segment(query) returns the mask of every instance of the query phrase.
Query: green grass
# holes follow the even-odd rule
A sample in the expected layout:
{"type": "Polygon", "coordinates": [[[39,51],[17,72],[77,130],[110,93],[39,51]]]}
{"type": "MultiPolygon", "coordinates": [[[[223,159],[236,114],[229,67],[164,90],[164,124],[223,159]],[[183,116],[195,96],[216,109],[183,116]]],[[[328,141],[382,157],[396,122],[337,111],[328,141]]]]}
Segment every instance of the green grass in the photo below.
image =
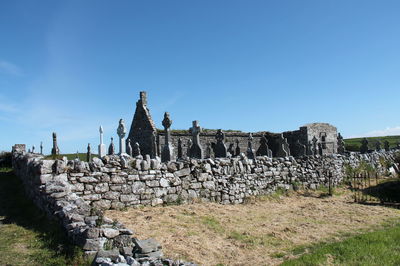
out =
{"type": "MultiPolygon", "coordinates": [[[[66,156],[68,160],[73,160],[77,158],[77,154],[75,153],[73,154],[61,154],[55,157],[58,159],[62,159],[65,155],[66,156]]],[[[79,160],[83,161],[87,161],[87,157],[86,153],[78,153],[78,156],[79,160]]],[[[54,159],[54,156],[52,155],[49,155],[45,156],[45,159],[54,159]]],[[[96,154],[92,154],[92,158],[97,157],[99,156],[96,154]]]]}
{"type": "Polygon", "coordinates": [[[91,265],[88,261],[84,259],[83,253],[81,249],[69,243],[67,238],[59,225],[49,220],[45,214],[37,208],[25,195],[21,182],[12,172],[10,168],[0,168],[0,265],[91,265]]]}
{"type": "MultiPolygon", "coordinates": [[[[382,137],[369,137],[366,139],[370,142],[369,143],[368,145],[370,149],[375,149],[376,147],[375,145],[378,140],[381,141],[381,147],[383,150],[384,146],[384,141],[388,141],[391,148],[393,148],[397,146],[397,142],[400,142],[400,136],[384,136],[382,137]]],[[[351,139],[344,139],[345,145],[346,150],[351,151],[358,151],[360,150],[361,142],[364,138],[353,138],[351,139]]]]}
{"type": "Polygon", "coordinates": [[[373,232],[369,232],[350,237],[344,241],[333,243],[328,243],[318,244],[308,247],[300,247],[292,251],[292,253],[297,254],[302,253],[308,249],[308,253],[303,255],[296,259],[286,261],[282,265],[288,266],[293,265],[368,265],[400,265],[400,221],[396,221],[386,225],[383,228],[373,232]]]}

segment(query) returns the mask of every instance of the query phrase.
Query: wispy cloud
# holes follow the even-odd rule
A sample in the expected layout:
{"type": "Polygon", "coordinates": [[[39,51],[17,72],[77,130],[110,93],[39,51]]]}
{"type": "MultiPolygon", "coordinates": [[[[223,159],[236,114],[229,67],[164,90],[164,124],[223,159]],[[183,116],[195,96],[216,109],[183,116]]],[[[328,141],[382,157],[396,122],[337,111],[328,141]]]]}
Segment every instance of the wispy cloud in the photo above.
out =
{"type": "Polygon", "coordinates": [[[380,130],[376,130],[368,132],[363,134],[352,136],[348,137],[350,138],[369,137],[389,136],[394,135],[400,135],[400,126],[396,126],[394,127],[388,127],[384,129],[380,130]]]}
{"type": "Polygon", "coordinates": [[[19,76],[20,75],[22,75],[22,71],[21,68],[14,64],[3,60],[0,60],[0,72],[3,73],[19,76]]]}

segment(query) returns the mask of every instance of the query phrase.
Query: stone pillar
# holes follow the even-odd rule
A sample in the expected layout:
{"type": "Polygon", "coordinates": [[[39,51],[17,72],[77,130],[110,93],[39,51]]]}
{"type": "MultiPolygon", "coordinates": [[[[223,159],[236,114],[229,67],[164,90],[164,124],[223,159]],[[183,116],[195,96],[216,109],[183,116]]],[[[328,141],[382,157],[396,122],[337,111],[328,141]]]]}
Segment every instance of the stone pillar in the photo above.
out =
{"type": "Polygon", "coordinates": [[[55,132],[54,131],[52,135],[53,137],[53,147],[51,153],[53,156],[58,155],[59,155],[59,149],[57,143],[57,136],[55,132]]]}
{"type": "Polygon", "coordinates": [[[106,154],[106,147],[104,143],[103,142],[103,129],[101,125],[99,129],[100,137],[100,144],[98,145],[98,149],[99,157],[101,158],[105,156],[106,154]]]}
{"type": "Polygon", "coordinates": [[[192,122],[192,126],[189,130],[189,131],[192,135],[192,145],[190,148],[190,157],[193,158],[202,159],[203,157],[203,152],[201,147],[200,142],[199,136],[202,130],[197,120],[196,120],[192,122]]]}
{"type": "Polygon", "coordinates": [[[91,162],[91,157],[92,159],[91,152],[91,148],[90,143],[88,143],[87,150],[87,158],[86,156],[87,162],[91,162]]]}
{"type": "Polygon", "coordinates": [[[170,128],[172,124],[172,121],[168,112],[165,112],[163,121],[162,122],[163,127],[164,125],[165,143],[162,151],[161,158],[162,162],[167,162],[172,160],[173,158],[173,148],[169,141],[170,141],[170,128]]]}
{"type": "Polygon", "coordinates": [[[41,141],[40,146],[40,154],[43,155],[43,145],[41,141]]]}
{"type": "Polygon", "coordinates": [[[240,154],[240,152],[239,139],[236,139],[236,143],[235,156],[239,156],[240,154]]]}

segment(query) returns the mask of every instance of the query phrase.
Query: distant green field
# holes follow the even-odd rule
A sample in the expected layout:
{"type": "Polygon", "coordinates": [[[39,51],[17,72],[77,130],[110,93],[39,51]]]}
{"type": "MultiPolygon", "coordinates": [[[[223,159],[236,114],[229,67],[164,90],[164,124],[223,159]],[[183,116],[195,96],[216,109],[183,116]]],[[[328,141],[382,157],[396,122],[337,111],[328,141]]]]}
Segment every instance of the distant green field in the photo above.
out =
{"type": "MultiPolygon", "coordinates": [[[[370,149],[375,149],[376,145],[375,147],[377,140],[381,141],[381,147],[384,148],[384,141],[388,141],[391,148],[392,148],[396,147],[398,142],[400,142],[400,136],[384,136],[382,137],[366,137],[369,142],[369,144],[368,145],[370,149]]],[[[347,151],[358,151],[360,150],[361,142],[364,138],[354,138],[350,139],[344,139],[345,145],[347,151]]]]}
{"type": "MultiPolygon", "coordinates": [[[[74,154],[61,154],[57,156],[57,158],[62,159],[62,157],[66,156],[68,160],[73,160],[77,158],[77,157],[82,161],[87,161],[87,157],[86,153],[80,153],[76,154],[76,153],[74,154]]],[[[44,158],[49,159],[53,159],[55,158],[51,155],[48,155],[44,158]]],[[[99,156],[96,154],[92,154],[92,158],[97,157],[99,156]]]]}

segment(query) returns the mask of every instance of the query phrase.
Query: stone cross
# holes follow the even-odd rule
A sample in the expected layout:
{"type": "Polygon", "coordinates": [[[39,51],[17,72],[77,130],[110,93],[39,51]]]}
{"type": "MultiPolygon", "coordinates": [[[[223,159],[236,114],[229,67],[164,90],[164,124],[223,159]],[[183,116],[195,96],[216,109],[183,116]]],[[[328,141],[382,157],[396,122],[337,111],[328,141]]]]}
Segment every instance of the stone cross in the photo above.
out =
{"type": "Polygon", "coordinates": [[[367,153],[369,149],[368,147],[368,143],[369,143],[367,139],[366,138],[362,138],[364,139],[361,142],[360,151],[362,154],[367,153]]]}
{"type": "Polygon", "coordinates": [[[181,138],[178,138],[178,143],[177,154],[178,152],[177,157],[178,159],[182,159],[183,157],[182,143],[181,138]]]}
{"type": "Polygon", "coordinates": [[[196,120],[192,122],[192,126],[189,130],[189,134],[190,132],[192,135],[192,145],[190,148],[190,157],[193,158],[202,159],[203,157],[203,152],[200,142],[199,136],[202,131],[202,129],[199,125],[199,122],[196,120]]]}
{"type": "Polygon", "coordinates": [[[108,154],[110,155],[114,155],[115,153],[115,147],[113,141],[113,137],[111,137],[111,142],[108,149],[108,154]]]}
{"type": "Polygon", "coordinates": [[[252,143],[253,139],[252,133],[249,133],[248,140],[247,155],[248,158],[250,159],[254,159],[255,157],[254,151],[252,147],[252,143]]]}
{"type": "Polygon", "coordinates": [[[283,134],[280,134],[278,141],[278,149],[276,155],[278,157],[285,157],[290,156],[290,152],[289,145],[286,138],[284,138],[283,134]]]}
{"type": "Polygon", "coordinates": [[[314,136],[312,140],[313,150],[313,155],[317,155],[318,153],[318,147],[317,143],[318,141],[316,137],[314,136]]]}
{"type": "Polygon", "coordinates": [[[224,143],[225,135],[220,128],[217,132],[215,137],[217,141],[214,151],[216,159],[217,158],[223,158],[227,156],[227,151],[226,147],[224,143]]]}
{"type": "Polygon", "coordinates": [[[132,156],[132,150],[131,141],[129,138],[127,141],[127,145],[126,149],[127,147],[126,151],[127,149],[127,154],[130,156],[132,156]]]}
{"type": "Polygon", "coordinates": [[[140,146],[138,142],[135,142],[133,147],[132,156],[135,157],[141,155],[141,153],[140,146]]]}
{"type": "Polygon", "coordinates": [[[381,149],[381,143],[378,139],[375,144],[376,148],[376,151],[380,151],[381,149]]]}
{"type": "Polygon", "coordinates": [[[100,144],[98,145],[98,149],[99,157],[101,158],[105,156],[106,154],[106,147],[104,143],[103,142],[103,128],[101,125],[99,129],[100,137],[100,144]]]}
{"type": "Polygon", "coordinates": [[[43,154],[43,145],[41,141],[40,146],[40,154],[44,155],[43,154]]]}
{"type": "Polygon", "coordinates": [[[54,131],[52,135],[53,137],[53,147],[51,153],[54,157],[54,155],[59,155],[59,149],[57,143],[57,136],[55,132],[54,131]]]}
{"type": "Polygon", "coordinates": [[[91,152],[91,147],[89,142],[87,148],[87,152],[86,156],[87,162],[91,162],[92,157],[91,152]]]}
{"type": "Polygon", "coordinates": [[[119,125],[117,129],[117,133],[119,137],[119,154],[125,154],[126,152],[126,144],[125,140],[126,130],[124,122],[124,120],[122,119],[119,120],[119,125]]]}
{"type": "Polygon", "coordinates": [[[164,118],[162,122],[162,124],[164,128],[165,141],[163,149],[161,154],[161,158],[162,162],[167,162],[172,160],[173,158],[173,148],[171,144],[169,143],[170,137],[170,128],[172,124],[172,121],[168,112],[165,112],[164,114],[164,118]]]}
{"type": "Polygon", "coordinates": [[[385,139],[384,144],[385,151],[389,151],[390,149],[390,145],[388,141],[386,140],[385,139]]]}
{"type": "Polygon", "coordinates": [[[239,139],[236,139],[236,143],[235,156],[239,156],[240,154],[240,152],[239,139]]]}
{"type": "Polygon", "coordinates": [[[268,141],[265,136],[262,136],[260,139],[260,145],[256,153],[259,156],[267,156],[271,158],[272,158],[272,152],[269,148],[267,142],[268,144],[268,141]]]}
{"type": "Polygon", "coordinates": [[[344,154],[345,152],[345,144],[343,140],[343,138],[340,133],[338,133],[337,140],[337,147],[338,145],[337,152],[340,154],[344,154]]]}

